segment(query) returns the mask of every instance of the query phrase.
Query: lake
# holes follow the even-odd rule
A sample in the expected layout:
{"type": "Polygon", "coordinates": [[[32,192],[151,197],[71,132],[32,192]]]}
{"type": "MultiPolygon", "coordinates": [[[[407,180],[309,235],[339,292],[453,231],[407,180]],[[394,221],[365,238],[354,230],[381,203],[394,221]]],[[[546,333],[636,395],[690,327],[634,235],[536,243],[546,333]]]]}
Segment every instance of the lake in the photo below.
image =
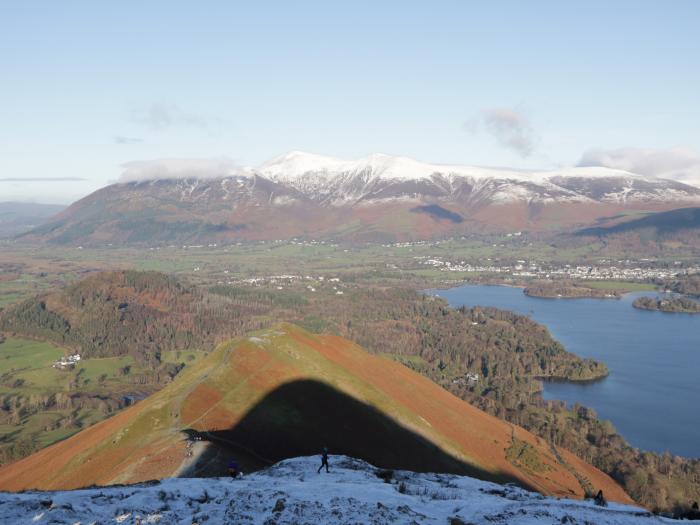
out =
{"type": "Polygon", "coordinates": [[[646,311],[632,308],[633,299],[643,295],[657,295],[652,292],[629,293],[621,299],[545,299],[526,296],[521,289],[501,286],[468,285],[445,290],[430,290],[431,294],[443,297],[453,306],[490,306],[525,314],[548,327],[550,333],[570,351],[582,357],[588,357],[605,362],[611,373],[606,379],[590,383],[545,382],[544,398],[559,399],[571,404],[576,402],[595,409],[600,417],[612,421],[618,431],[634,446],[642,449],[700,458],[700,315],[646,311]]]}

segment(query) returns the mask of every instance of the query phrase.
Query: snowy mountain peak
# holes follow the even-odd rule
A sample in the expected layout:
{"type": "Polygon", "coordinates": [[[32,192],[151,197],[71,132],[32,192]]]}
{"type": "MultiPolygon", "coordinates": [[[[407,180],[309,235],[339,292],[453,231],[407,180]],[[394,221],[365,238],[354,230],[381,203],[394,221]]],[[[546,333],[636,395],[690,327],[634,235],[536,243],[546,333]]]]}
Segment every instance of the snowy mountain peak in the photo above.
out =
{"type": "Polygon", "coordinates": [[[298,151],[293,151],[269,161],[258,168],[259,174],[276,182],[290,186],[314,200],[335,205],[343,205],[361,202],[375,202],[399,199],[417,201],[424,197],[456,199],[462,204],[474,202],[588,202],[669,201],[700,200],[700,189],[673,181],[647,177],[621,170],[602,167],[574,167],[550,170],[526,170],[426,163],[411,158],[377,153],[353,161],[298,151]]]}
{"type": "Polygon", "coordinates": [[[614,178],[623,177],[634,179],[644,179],[648,178],[626,171],[602,167],[574,167],[550,170],[526,170],[432,163],[423,162],[409,157],[376,153],[354,160],[348,160],[295,150],[274,158],[258,167],[257,171],[264,176],[280,181],[290,182],[306,176],[321,176],[329,180],[342,175],[346,176],[360,173],[384,180],[416,180],[427,179],[436,174],[451,177],[465,177],[477,180],[492,179],[537,182],[542,182],[554,177],[614,178]]]}
{"type": "Polygon", "coordinates": [[[469,172],[473,174],[481,168],[424,163],[411,158],[377,153],[355,160],[347,160],[298,151],[291,151],[261,165],[258,170],[264,175],[281,180],[292,180],[308,174],[323,174],[330,178],[343,174],[366,173],[384,179],[414,180],[428,177],[435,173],[469,172]]]}

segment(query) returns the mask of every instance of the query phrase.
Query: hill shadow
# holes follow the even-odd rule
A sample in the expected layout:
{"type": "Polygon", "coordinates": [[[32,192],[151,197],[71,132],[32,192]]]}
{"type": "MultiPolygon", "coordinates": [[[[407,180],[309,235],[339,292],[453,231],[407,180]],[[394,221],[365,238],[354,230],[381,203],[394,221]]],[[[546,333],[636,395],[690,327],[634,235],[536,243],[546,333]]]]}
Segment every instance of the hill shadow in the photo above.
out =
{"type": "Polygon", "coordinates": [[[458,224],[463,222],[464,218],[459,214],[442,207],[436,204],[432,204],[430,205],[418,206],[411,209],[410,211],[414,213],[421,213],[429,215],[432,218],[438,220],[447,220],[454,224],[458,224]]]}
{"type": "Polygon", "coordinates": [[[501,483],[511,482],[532,490],[536,489],[511,476],[489,472],[464,462],[441,449],[438,445],[396,422],[373,407],[357,400],[325,383],[314,380],[299,380],[282,385],[264,397],[232,429],[201,431],[190,429],[183,430],[196,443],[200,440],[209,444],[182,476],[225,476],[227,463],[234,458],[244,471],[256,470],[287,458],[319,454],[324,446],[330,449],[332,469],[332,454],[342,454],[362,459],[380,468],[458,474],[501,483]]]}
{"type": "Polygon", "coordinates": [[[693,208],[683,208],[662,212],[653,213],[640,218],[627,221],[616,225],[593,227],[578,230],[574,235],[581,236],[604,236],[614,234],[632,232],[639,230],[653,228],[660,234],[670,234],[685,230],[700,228],[700,207],[693,208]]]}

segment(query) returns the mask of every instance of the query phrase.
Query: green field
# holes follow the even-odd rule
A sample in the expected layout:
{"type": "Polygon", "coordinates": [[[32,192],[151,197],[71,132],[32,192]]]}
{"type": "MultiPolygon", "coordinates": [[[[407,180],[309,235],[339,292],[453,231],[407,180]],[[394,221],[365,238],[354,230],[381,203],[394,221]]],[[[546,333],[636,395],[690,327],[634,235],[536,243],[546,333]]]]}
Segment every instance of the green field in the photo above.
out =
{"type": "Polygon", "coordinates": [[[583,281],[582,285],[592,288],[601,289],[611,289],[629,292],[642,291],[652,291],[657,288],[651,283],[642,283],[623,281],[583,281]]]}
{"type": "Polygon", "coordinates": [[[64,355],[64,350],[56,346],[49,343],[17,338],[8,338],[4,343],[0,344],[0,376],[10,372],[17,372],[34,371],[39,369],[50,368],[52,363],[64,355]]]}
{"type": "Polygon", "coordinates": [[[83,388],[96,385],[104,375],[105,380],[121,383],[118,379],[120,369],[129,366],[131,374],[143,371],[131,356],[85,359],[79,361],[73,370],[62,370],[53,368],[52,364],[69,351],[60,348],[50,343],[19,338],[11,337],[0,345],[0,394],[48,394],[66,390],[69,383],[76,378],[83,388]]]}
{"type": "MultiPolygon", "coordinates": [[[[29,451],[44,447],[63,439],[105,418],[109,413],[95,407],[59,408],[51,401],[55,396],[76,393],[83,395],[117,399],[123,394],[135,393],[144,395],[153,391],[153,386],[131,385],[121,371],[128,366],[131,374],[139,374],[144,370],[129,356],[106,358],[82,359],[72,370],[60,370],[52,366],[55,361],[70,352],[50,343],[9,336],[0,346],[0,403],[12,408],[0,412],[0,463],[25,455],[29,451]]],[[[169,361],[189,363],[199,358],[200,352],[182,352],[181,359],[176,361],[176,356],[165,356],[169,361]]]]}
{"type": "Polygon", "coordinates": [[[180,364],[178,363],[192,364],[196,362],[201,358],[207,354],[201,351],[166,351],[161,353],[161,362],[166,363],[171,363],[180,364]]]}

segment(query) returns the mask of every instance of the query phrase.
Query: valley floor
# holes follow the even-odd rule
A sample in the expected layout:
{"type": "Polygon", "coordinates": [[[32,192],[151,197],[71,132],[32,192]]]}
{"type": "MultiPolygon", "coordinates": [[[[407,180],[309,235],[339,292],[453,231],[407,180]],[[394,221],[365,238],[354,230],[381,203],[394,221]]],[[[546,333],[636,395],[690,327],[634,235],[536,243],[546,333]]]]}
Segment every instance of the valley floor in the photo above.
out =
{"type": "Polygon", "coordinates": [[[10,493],[0,493],[0,523],[26,524],[193,524],[216,523],[247,524],[340,524],[352,523],[373,524],[452,524],[526,525],[559,523],[608,525],[670,523],[639,508],[611,503],[608,507],[600,507],[589,501],[548,498],[510,485],[503,486],[466,477],[443,474],[420,474],[404,471],[381,471],[362,461],[343,456],[330,456],[331,472],[317,473],[320,457],[302,457],[283,461],[267,469],[235,480],[224,478],[176,478],[136,485],[92,488],[71,491],[10,493]]]}

